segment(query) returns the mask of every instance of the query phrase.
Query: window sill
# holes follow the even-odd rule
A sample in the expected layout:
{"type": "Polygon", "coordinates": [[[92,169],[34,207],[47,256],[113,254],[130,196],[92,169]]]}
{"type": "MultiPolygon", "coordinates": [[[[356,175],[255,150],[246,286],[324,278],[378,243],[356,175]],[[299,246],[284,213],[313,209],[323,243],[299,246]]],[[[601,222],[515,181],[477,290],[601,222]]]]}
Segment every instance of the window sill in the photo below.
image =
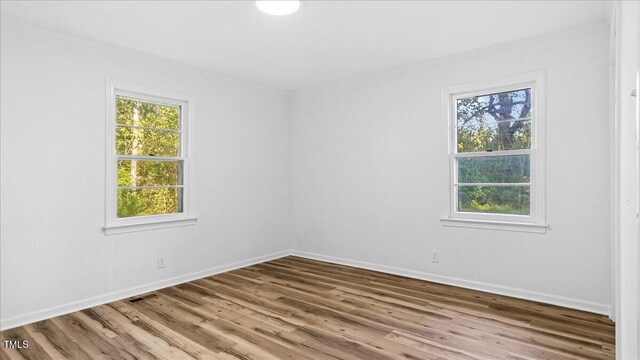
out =
{"type": "Polygon", "coordinates": [[[199,220],[195,217],[188,218],[176,219],[130,224],[103,226],[104,235],[110,235],[127,233],[159,229],[193,225],[199,220]]]}
{"type": "Polygon", "coordinates": [[[472,219],[450,218],[441,218],[441,223],[445,226],[470,228],[495,230],[504,231],[509,231],[524,232],[545,234],[548,226],[541,224],[510,222],[472,219]]]}

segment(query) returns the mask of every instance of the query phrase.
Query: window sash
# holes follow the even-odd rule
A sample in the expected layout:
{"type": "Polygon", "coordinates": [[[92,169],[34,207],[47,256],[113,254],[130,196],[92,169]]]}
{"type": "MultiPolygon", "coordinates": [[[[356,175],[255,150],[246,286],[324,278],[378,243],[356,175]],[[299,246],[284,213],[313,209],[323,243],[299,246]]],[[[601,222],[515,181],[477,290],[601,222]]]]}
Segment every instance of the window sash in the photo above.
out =
{"type": "Polygon", "coordinates": [[[119,160],[130,160],[153,161],[187,161],[187,157],[168,157],[160,156],[138,155],[115,155],[118,161],[119,160]]]}
{"type": "Polygon", "coordinates": [[[133,190],[142,189],[153,189],[174,188],[183,188],[186,186],[182,185],[143,185],[141,186],[118,186],[118,190],[125,189],[133,190]]]}
{"type": "Polygon", "coordinates": [[[510,218],[533,219],[536,212],[535,185],[536,180],[535,171],[535,145],[536,137],[534,127],[538,112],[532,111],[533,115],[520,119],[498,120],[491,122],[496,124],[528,121],[531,122],[531,148],[527,149],[458,152],[457,146],[458,138],[458,130],[466,125],[458,125],[459,116],[456,105],[458,100],[478,96],[486,95],[525,88],[531,88],[531,96],[532,110],[535,110],[536,102],[536,89],[535,84],[529,84],[525,87],[516,85],[459,94],[452,96],[448,99],[451,113],[448,122],[450,122],[449,130],[452,141],[449,151],[449,163],[451,175],[449,179],[450,201],[449,208],[452,215],[463,218],[487,218],[504,220],[510,218]],[[519,187],[530,187],[530,215],[525,215],[498,213],[468,212],[459,210],[458,188],[474,186],[519,187]],[[526,183],[459,183],[458,178],[458,159],[463,158],[501,157],[527,154],[530,158],[530,181],[526,183]]]}
{"type": "Polygon", "coordinates": [[[529,186],[529,187],[533,184],[529,183],[464,183],[454,182],[453,185],[459,187],[465,187],[484,186],[491,187],[508,187],[529,186]]]}
{"type": "Polygon", "coordinates": [[[134,91],[130,91],[118,89],[116,95],[115,93],[114,98],[120,98],[132,101],[140,101],[151,104],[164,106],[181,107],[184,105],[185,101],[183,100],[177,100],[167,97],[159,96],[155,95],[151,95],[151,93],[156,91],[139,91],[141,92],[134,91]]]}
{"type": "Polygon", "coordinates": [[[457,216],[466,217],[482,216],[491,217],[500,217],[504,216],[509,217],[533,218],[536,205],[534,197],[535,181],[534,168],[535,170],[535,154],[532,149],[522,149],[520,150],[492,151],[464,153],[451,153],[450,158],[451,176],[449,181],[450,185],[450,205],[451,213],[457,216]],[[530,187],[530,215],[522,215],[498,213],[468,212],[459,210],[458,191],[458,187],[470,187],[474,186],[519,187],[530,187]],[[459,183],[457,159],[462,158],[499,157],[513,156],[516,155],[530,155],[530,181],[526,183],[459,183]]]}
{"type": "Polygon", "coordinates": [[[456,153],[450,154],[452,160],[451,164],[452,170],[451,188],[450,189],[451,205],[452,212],[458,216],[465,217],[483,216],[490,217],[503,217],[501,216],[512,217],[529,218],[533,217],[535,204],[534,197],[534,178],[533,174],[534,164],[534,157],[531,149],[525,149],[523,150],[512,150],[484,152],[462,153],[456,153]],[[530,155],[530,171],[531,173],[530,182],[526,183],[519,183],[515,182],[509,183],[463,183],[459,182],[458,165],[457,159],[462,158],[499,157],[515,156],[514,155],[530,155]],[[529,201],[530,211],[529,215],[510,214],[502,213],[477,212],[463,211],[459,210],[459,197],[458,188],[463,187],[475,187],[473,186],[494,187],[526,187],[530,188],[530,196],[529,201]]]}
{"type": "MultiPolygon", "coordinates": [[[[526,121],[532,121],[535,116],[532,116],[532,117],[516,119],[499,120],[495,120],[491,123],[501,124],[499,123],[508,123],[526,121]]],[[[456,113],[456,127],[459,128],[466,126],[467,125],[460,125],[458,124],[459,120],[456,113]]],[[[481,124],[484,125],[491,125],[489,124],[481,124]]]]}
{"type": "Polygon", "coordinates": [[[532,155],[533,152],[532,149],[518,149],[516,150],[505,150],[489,151],[465,152],[455,152],[450,154],[451,156],[456,158],[467,157],[474,157],[505,156],[528,155],[532,155]]]}
{"type": "MultiPolygon", "coordinates": [[[[182,157],[153,156],[145,155],[115,155],[117,160],[148,161],[174,161],[181,162],[184,169],[186,158],[182,157]]],[[[175,184],[177,185],[157,185],[127,186],[117,186],[117,190],[161,189],[168,188],[174,188],[185,189],[184,185],[175,184]]],[[[116,215],[116,219],[132,219],[139,218],[143,216],[153,216],[179,214],[184,211],[184,200],[183,196],[180,196],[178,206],[180,210],[172,213],[153,215],[148,215],[125,217],[118,217],[117,212],[116,215]]],[[[115,123],[114,131],[119,126],[132,128],[164,131],[176,133],[182,135],[182,130],[167,129],[141,126],[125,125],[115,123]]],[[[182,153],[183,145],[183,140],[182,136],[179,136],[178,141],[178,151],[181,156],[182,153]]],[[[178,182],[184,183],[184,173],[180,172],[178,182]]],[[[129,99],[146,103],[151,103],[141,99],[131,98],[129,99]]],[[[120,205],[117,198],[116,200],[116,211],[120,205]]],[[[180,112],[180,124],[182,124],[182,109],[180,112]]],[[[114,146],[115,144],[115,136],[114,138],[114,146]]],[[[115,175],[117,176],[117,171],[115,175]]]]}
{"type": "Polygon", "coordinates": [[[182,131],[180,130],[163,128],[149,127],[145,126],[131,125],[116,123],[116,127],[123,127],[137,129],[147,130],[160,131],[171,132],[180,134],[182,131]]]}
{"type": "MultiPolygon", "coordinates": [[[[104,231],[105,235],[158,228],[189,225],[195,224],[196,220],[191,212],[189,202],[190,195],[189,176],[189,124],[193,105],[193,101],[189,96],[160,89],[112,80],[107,80],[107,90],[106,125],[107,129],[106,174],[106,210],[104,231]],[[182,161],[182,185],[162,185],[158,188],[172,188],[181,189],[181,212],[165,214],[135,216],[119,218],[117,214],[118,210],[118,193],[123,190],[129,190],[118,186],[117,179],[118,160],[165,161],[182,161]],[[116,129],[124,124],[116,124],[116,107],[118,98],[133,100],[160,105],[180,107],[179,129],[168,129],[149,127],[149,130],[164,131],[179,134],[178,156],[120,155],[116,154],[116,129]]],[[[132,187],[132,191],[143,187],[132,187]]]]}

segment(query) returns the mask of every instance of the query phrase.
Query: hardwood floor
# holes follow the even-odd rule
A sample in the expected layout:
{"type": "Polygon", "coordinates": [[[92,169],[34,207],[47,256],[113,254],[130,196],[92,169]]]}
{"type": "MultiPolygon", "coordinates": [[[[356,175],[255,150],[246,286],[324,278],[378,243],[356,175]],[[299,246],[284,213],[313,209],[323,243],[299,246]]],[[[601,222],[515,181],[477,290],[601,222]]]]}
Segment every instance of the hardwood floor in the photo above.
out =
{"type": "Polygon", "coordinates": [[[2,332],[0,340],[27,340],[30,346],[25,349],[0,349],[1,359],[248,359],[315,359],[606,359],[614,359],[614,324],[604,316],[555,306],[295,257],[288,257],[152,292],[138,297],[111,303],[2,332]]]}

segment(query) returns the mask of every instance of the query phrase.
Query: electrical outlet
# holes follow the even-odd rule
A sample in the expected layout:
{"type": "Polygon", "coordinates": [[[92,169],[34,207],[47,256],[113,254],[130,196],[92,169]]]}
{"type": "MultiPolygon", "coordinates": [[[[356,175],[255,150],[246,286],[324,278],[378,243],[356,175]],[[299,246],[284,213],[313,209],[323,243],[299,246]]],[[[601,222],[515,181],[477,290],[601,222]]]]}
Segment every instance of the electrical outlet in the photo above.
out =
{"type": "Polygon", "coordinates": [[[432,254],[431,261],[435,263],[438,263],[439,261],[439,253],[437,251],[433,251],[432,254]]]}
{"type": "Polygon", "coordinates": [[[165,268],[166,266],[165,260],[164,256],[159,256],[158,259],[158,265],[157,263],[158,269],[165,268]]]}

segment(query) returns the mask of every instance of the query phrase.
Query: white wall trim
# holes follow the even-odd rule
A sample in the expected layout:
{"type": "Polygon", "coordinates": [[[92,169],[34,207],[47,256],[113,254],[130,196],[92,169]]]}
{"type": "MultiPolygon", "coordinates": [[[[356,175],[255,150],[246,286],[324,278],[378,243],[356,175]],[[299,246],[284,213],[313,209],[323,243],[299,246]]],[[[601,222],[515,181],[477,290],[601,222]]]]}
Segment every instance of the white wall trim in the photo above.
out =
{"type": "Polygon", "coordinates": [[[42,310],[0,321],[0,331],[74,312],[156,290],[249,266],[292,255],[309,259],[349,266],[448,285],[481,291],[576,309],[610,316],[612,306],[577,299],[542,293],[446,276],[360,261],[295,250],[288,250],[232,263],[139,286],[42,310]]]}
{"type": "Polygon", "coordinates": [[[147,222],[142,222],[134,224],[107,226],[103,227],[103,231],[105,235],[111,235],[134,232],[152,230],[166,228],[196,225],[198,218],[196,217],[190,217],[188,218],[159,221],[147,222]]]}
{"type": "Polygon", "coordinates": [[[611,4],[610,29],[610,54],[609,83],[610,130],[610,229],[610,235],[611,287],[611,299],[612,307],[610,317],[612,321],[616,322],[619,303],[618,299],[619,269],[619,240],[620,220],[619,216],[620,202],[620,150],[619,146],[620,140],[620,122],[617,113],[617,99],[618,77],[619,67],[617,63],[619,47],[618,41],[619,23],[619,3],[615,2],[611,4]]]}
{"type": "Polygon", "coordinates": [[[199,279],[268,261],[290,255],[291,251],[288,250],[236,262],[166,279],[135,287],[65,304],[15,317],[7,319],[0,320],[0,331],[47,319],[92,307],[127,298],[133,296],[199,279]]]}
{"type": "Polygon", "coordinates": [[[323,255],[308,252],[293,250],[291,255],[322,261],[365,269],[422,280],[481,291],[555,305],[606,315],[610,315],[611,307],[610,305],[591,302],[577,299],[542,293],[516,288],[502,286],[435,274],[389,266],[354,260],[323,255]]]}
{"type": "Polygon", "coordinates": [[[537,224],[513,222],[493,221],[476,219],[454,218],[440,218],[442,225],[447,226],[481,229],[488,229],[502,231],[511,231],[535,233],[545,234],[548,226],[545,224],[537,224]]]}

